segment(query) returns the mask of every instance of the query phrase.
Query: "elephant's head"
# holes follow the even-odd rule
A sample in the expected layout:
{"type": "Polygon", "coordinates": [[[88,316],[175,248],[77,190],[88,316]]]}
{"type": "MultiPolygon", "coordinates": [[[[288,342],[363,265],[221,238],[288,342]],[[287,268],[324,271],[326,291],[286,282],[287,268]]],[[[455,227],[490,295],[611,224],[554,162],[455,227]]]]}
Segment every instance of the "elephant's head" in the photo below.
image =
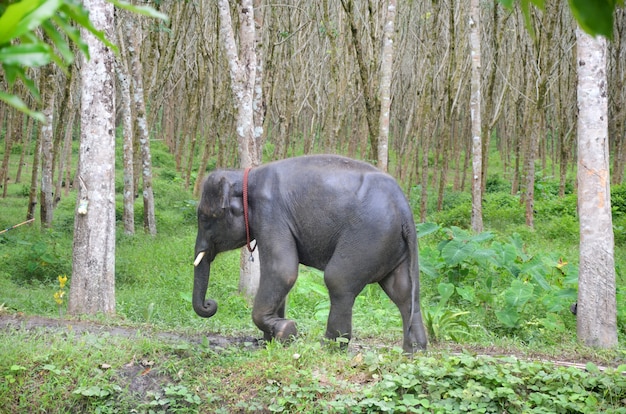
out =
{"type": "Polygon", "coordinates": [[[210,264],[218,253],[242,247],[246,241],[242,197],[242,171],[216,171],[209,175],[204,184],[201,199],[197,210],[198,222],[198,229],[195,247],[193,302],[193,308],[200,317],[211,317],[217,312],[217,305],[215,301],[210,299],[205,299],[210,275],[210,264]]]}

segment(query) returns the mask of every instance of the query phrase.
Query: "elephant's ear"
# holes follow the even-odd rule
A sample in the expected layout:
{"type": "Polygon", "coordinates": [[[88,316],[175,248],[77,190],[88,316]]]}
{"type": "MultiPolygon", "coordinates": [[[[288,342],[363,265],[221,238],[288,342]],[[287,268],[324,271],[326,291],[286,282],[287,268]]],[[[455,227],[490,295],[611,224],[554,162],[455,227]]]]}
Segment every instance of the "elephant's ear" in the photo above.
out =
{"type": "Polygon", "coordinates": [[[221,199],[220,201],[221,207],[222,209],[226,209],[230,207],[230,199],[231,185],[227,177],[222,177],[220,181],[220,185],[221,191],[220,195],[221,199]]]}

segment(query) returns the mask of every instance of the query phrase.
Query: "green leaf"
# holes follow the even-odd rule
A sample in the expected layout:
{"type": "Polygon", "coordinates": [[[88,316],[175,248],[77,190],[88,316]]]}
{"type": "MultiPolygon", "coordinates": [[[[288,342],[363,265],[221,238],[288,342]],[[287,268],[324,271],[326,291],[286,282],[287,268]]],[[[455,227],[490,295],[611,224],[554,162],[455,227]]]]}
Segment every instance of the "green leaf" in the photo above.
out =
{"type": "Polygon", "coordinates": [[[613,34],[614,11],[616,4],[616,0],[596,0],[592,1],[586,0],[569,0],[570,9],[573,15],[582,29],[589,34],[594,35],[601,35],[612,40],[613,34]]]}
{"type": "Polygon", "coordinates": [[[600,371],[598,367],[592,362],[587,362],[586,366],[585,367],[586,370],[591,373],[599,373],[600,371]]]}
{"type": "Polygon", "coordinates": [[[465,243],[457,239],[453,239],[448,243],[444,246],[441,253],[442,257],[449,266],[453,266],[458,265],[474,253],[478,247],[475,243],[465,243]]]}
{"type": "Polygon", "coordinates": [[[63,0],[45,0],[43,1],[39,0],[40,5],[23,18],[15,28],[13,34],[13,38],[21,36],[27,32],[31,32],[41,25],[45,21],[50,19],[63,4],[63,0]]]}
{"type": "Polygon", "coordinates": [[[90,58],[88,47],[86,43],[82,38],[80,34],[80,30],[72,25],[71,24],[64,15],[55,15],[52,19],[56,25],[60,27],[63,31],[70,39],[70,40],[76,44],[81,52],[85,55],[88,60],[90,58]]]}
{"type": "Polygon", "coordinates": [[[507,327],[512,328],[516,327],[519,320],[519,314],[515,309],[511,308],[505,308],[504,310],[496,311],[495,313],[497,318],[501,323],[507,327]]]}
{"type": "Polygon", "coordinates": [[[476,297],[474,288],[470,286],[465,286],[467,287],[457,287],[456,290],[459,295],[460,296],[467,301],[473,304],[476,302],[476,297]]]}
{"type": "Polygon", "coordinates": [[[455,287],[453,284],[449,283],[439,283],[438,287],[437,288],[440,295],[440,298],[438,306],[443,307],[447,302],[454,292],[455,291],[455,287]]]}
{"type": "Polygon", "coordinates": [[[9,5],[0,17],[0,45],[8,43],[14,38],[18,37],[20,34],[16,34],[16,29],[24,17],[26,16],[38,7],[42,0],[24,0],[19,2],[9,5]]]}
{"type": "Polygon", "coordinates": [[[494,238],[494,234],[488,231],[484,232],[483,232],[476,235],[471,238],[472,241],[478,243],[482,243],[486,241],[488,241],[494,238]]]}
{"type": "Polygon", "coordinates": [[[433,233],[439,230],[440,228],[439,224],[433,223],[420,223],[416,225],[418,234],[418,238],[420,238],[433,233]]]}
{"type": "Polygon", "coordinates": [[[108,0],[117,7],[123,9],[130,11],[134,13],[162,20],[169,23],[169,17],[165,14],[157,11],[153,8],[148,6],[138,6],[122,0],[108,0]]]}
{"type": "Polygon", "coordinates": [[[35,82],[26,76],[24,67],[17,65],[10,65],[4,64],[3,66],[6,76],[9,85],[13,85],[16,79],[21,79],[24,84],[28,89],[31,94],[35,100],[40,101],[40,96],[39,91],[35,82]]]}
{"type": "Polygon", "coordinates": [[[81,3],[69,1],[60,9],[71,19],[88,31],[117,54],[118,50],[117,46],[108,40],[103,32],[95,28],[89,18],[89,13],[81,3]]]}
{"type": "Polygon", "coordinates": [[[530,275],[538,285],[542,288],[547,291],[551,290],[552,288],[548,282],[547,283],[546,277],[548,270],[545,265],[541,260],[537,258],[533,258],[530,262],[526,263],[522,268],[520,273],[530,275]]]}
{"type": "Polygon", "coordinates": [[[26,104],[22,100],[20,97],[13,95],[0,91],[0,99],[9,105],[30,116],[43,123],[45,120],[43,113],[38,112],[30,110],[26,104]]]}
{"type": "Polygon", "coordinates": [[[58,31],[50,21],[47,21],[42,24],[42,27],[54,45],[61,55],[65,65],[70,65],[74,60],[74,54],[65,38],[58,31]]]}
{"type": "Polygon", "coordinates": [[[32,43],[28,44],[21,44],[0,48],[0,62],[4,64],[32,67],[42,66],[47,64],[50,62],[52,53],[50,47],[43,43],[32,43]]]}
{"type": "Polygon", "coordinates": [[[504,294],[505,302],[508,307],[514,308],[518,308],[524,305],[532,296],[534,289],[533,285],[529,283],[525,283],[519,280],[513,280],[510,287],[505,290],[504,294]]]}

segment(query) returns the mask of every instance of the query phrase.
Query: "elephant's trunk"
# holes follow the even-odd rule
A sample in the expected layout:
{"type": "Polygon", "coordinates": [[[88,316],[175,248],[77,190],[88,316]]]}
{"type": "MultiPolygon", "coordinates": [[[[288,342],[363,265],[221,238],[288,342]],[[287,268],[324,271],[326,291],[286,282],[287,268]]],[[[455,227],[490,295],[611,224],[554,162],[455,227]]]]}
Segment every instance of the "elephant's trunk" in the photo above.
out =
{"type": "Polygon", "coordinates": [[[194,284],[192,300],[194,310],[199,316],[207,318],[213,316],[217,311],[217,303],[213,300],[205,298],[209,282],[211,257],[204,255],[204,252],[200,252],[197,256],[196,260],[194,263],[194,284]]]}

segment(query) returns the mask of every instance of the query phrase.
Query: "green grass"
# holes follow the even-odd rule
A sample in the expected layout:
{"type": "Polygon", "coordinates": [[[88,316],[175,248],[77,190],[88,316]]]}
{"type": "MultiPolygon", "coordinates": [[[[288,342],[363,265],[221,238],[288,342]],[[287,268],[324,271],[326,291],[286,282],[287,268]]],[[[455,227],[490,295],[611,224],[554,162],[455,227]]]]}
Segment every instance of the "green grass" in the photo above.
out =
{"type": "MultiPolygon", "coordinates": [[[[467,409],[489,412],[621,412],[626,388],[618,374],[589,371],[473,355],[515,355],[533,360],[541,359],[589,361],[615,367],[625,363],[626,308],[620,307],[620,348],[601,352],[576,343],[574,318],[566,308],[546,313],[539,287],[520,312],[521,319],[511,327],[504,326],[493,314],[505,306],[504,291],[512,286],[502,269],[471,257],[453,267],[438,248],[449,239],[448,227],[468,225],[468,195],[447,191],[443,212],[434,212],[435,195],[430,194],[431,219],[443,228],[419,240],[422,266],[436,268],[435,274],[422,273],[422,304],[441,324],[439,342],[431,341],[430,351],[410,359],[400,353],[402,330],[399,312],[378,286],[368,286],[356,300],[353,320],[354,340],[347,353],[321,343],[329,308],[328,297],[321,272],[303,267],[288,300],[287,314],[297,322],[300,335],[292,344],[255,345],[261,334],[251,321],[251,305],[238,292],[239,252],[221,253],[213,264],[208,295],[219,303],[217,315],[203,320],[191,308],[195,230],[195,199],[183,186],[170,155],[159,142],[154,145],[157,236],[143,234],[141,200],[136,203],[137,235],[127,237],[118,223],[116,251],[116,285],[117,315],[112,317],[100,315],[70,319],[52,298],[59,287],[57,276],[71,274],[74,195],[60,201],[52,230],[40,231],[38,225],[21,227],[0,235],[0,317],[46,317],[62,327],[0,330],[0,413],[28,412],[35,406],[46,412],[265,412],[406,412],[453,412],[467,402],[467,409]],[[472,286],[479,295],[488,276],[495,280],[492,303],[482,299],[472,302],[455,291],[437,315],[441,285],[452,277],[462,289],[472,286]],[[542,387],[533,398],[527,393],[531,383],[542,387]],[[565,380],[568,376],[583,385],[577,388],[565,380]],[[452,340],[450,333],[459,329],[466,331],[452,340]],[[210,342],[217,335],[223,336],[219,346],[210,342]],[[562,407],[554,405],[563,398],[570,401],[562,407]],[[515,394],[496,394],[510,388],[515,394]],[[470,311],[451,319],[459,311],[470,311]]],[[[542,196],[537,201],[537,229],[531,230],[523,225],[523,208],[516,197],[508,194],[501,179],[493,179],[485,201],[485,223],[495,238],[479,246],[496,250],[518,232],[527,255],[577,264],[577,224],[574,218],[575,198],[555,199],[553,181],[543,178],[542,196]]],[[[22,221],[27,207],[24,184],[10,185],[7,199],[1,199],[0,229],[22,221]]],[[[617,241],[616,257],[620,303],[626,303],[623,241],[617,241]]],[[[549,266],[543,269],[550,284],[559,283],[557,272],[549,266]]],[[[626,212],[615,212],[616,226],[621,225],[626,212]]],[[[413,207],[419,209],[418,190],[411,194],[413,207]]],[[[617,200],[626,197],[620,187],[617,200]]],[[[121,198],[116,213],[121,218],[121,198]]]]}

